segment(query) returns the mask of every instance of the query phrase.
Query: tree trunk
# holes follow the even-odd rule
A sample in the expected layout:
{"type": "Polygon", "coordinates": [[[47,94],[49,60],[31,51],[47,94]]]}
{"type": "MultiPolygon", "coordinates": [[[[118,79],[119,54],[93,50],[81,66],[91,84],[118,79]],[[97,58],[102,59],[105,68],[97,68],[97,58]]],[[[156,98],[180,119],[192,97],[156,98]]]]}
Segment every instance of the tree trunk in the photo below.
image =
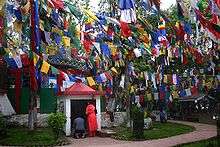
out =
{"type": "Polygon", "coordinates": [[[31,94],[29,102],[29,111],[28,122],[28,126],[30,130],[34,130],[34,129],[36,126],[37,119],[37,115],[36,100],[36,96],[37,96],[36,92],[31,91],[31,94]]]}
{"type": "Polygon", "coordinates": [[[31,49],[29,53],[30,57],[30,64],[29,68],[30,76],[30,87],[31,93],[29,101],[29,111],[28,122],[28,126],[30,130],[34,130],[37,120],[37,103],[36,101],[38,88],[36,79],[35,74],[35,69],[33,57],[33,52],[37,51],[38,54],[38,50],[40,47],[40,40],[38,37],[39,30],[38,25],[39,27],[39,21],[37,21],[39,16],[38,10],[34,10],[37,9],[38,9],[38,1],[36,0],[30,0],[31,6],[31,15],[30,19],[31,23],[31,34],[30,47],[31,49]]]}
{"type": "Polygon", "coordinates": [[[220,103],[218,103],[217,106],[217,137],[220,141],[220,103]]]}
{"type": "MultiPolygon", "coordinates": [[[[131,110],[130,112],[131,103],[129,94],[126,94],[127,106],[126,107],[127,121],[127,126],[129,127],[133,126],[131,124],[131,119],[130,114],[131,110]]],[[[128,86],[129,82],[129,76],[128,73],[129,75],[128,70],[129,61],[125,61],[125,91],[128,92],[129,92],[128,86]]]]}

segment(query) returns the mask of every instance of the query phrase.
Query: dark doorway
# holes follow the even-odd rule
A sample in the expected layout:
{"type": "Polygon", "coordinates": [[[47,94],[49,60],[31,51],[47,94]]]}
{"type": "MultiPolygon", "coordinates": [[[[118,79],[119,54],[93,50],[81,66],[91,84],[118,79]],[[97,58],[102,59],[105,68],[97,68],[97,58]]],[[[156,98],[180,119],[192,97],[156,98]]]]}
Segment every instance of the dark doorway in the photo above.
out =
{"type": "Polygon", "coordinates": [[[86,109],[88,102],[92,102],[93,105],[96,106],[96,100],[71,100],[71,121],[72,123],[74,119],[78,117],[78,115],[79,115],[85,119],[86,122],[86,109]]]}

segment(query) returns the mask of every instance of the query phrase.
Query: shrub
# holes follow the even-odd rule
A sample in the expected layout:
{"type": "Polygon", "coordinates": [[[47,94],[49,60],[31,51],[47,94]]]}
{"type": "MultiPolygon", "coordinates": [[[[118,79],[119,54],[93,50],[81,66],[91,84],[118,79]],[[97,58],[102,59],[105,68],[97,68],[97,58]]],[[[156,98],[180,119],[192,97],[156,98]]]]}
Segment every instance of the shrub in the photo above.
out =
{"type": "Polygon", "coordinates": [[[64,126],[66,122],[66,117],[63,113],[59,112],[55,113],[53,113],[49,116],[48,120],[48,124],[49,126],[52,130],[53,131],[56,138],[57,139],[60,137],[63,131],[64,126]]]}
{"type": "Polygon", "coordinates": [[[142,109],[136,106],[134,106],[132,110],[133,124],[133,134],[134,138],[138,139],[142,139],[144,136],[144,112],[141,110],[142,109]]]}
{"type": "Polygon", "coordinates": [[[6,137],[6,122],[2,114],[0,112],[0,139],[4,137],[5,135],[6,137]]]}

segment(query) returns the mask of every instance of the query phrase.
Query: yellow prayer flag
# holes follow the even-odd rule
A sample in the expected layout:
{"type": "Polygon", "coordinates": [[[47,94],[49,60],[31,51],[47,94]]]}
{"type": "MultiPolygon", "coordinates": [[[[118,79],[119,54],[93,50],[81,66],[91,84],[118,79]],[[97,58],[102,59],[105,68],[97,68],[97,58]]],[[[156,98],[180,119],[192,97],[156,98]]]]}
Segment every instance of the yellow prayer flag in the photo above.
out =
{"type": "Polygon", "coordinates": [[[45,73],[46,75],[48,73],[50,66],[46,61],[45,62],[44,60],[41,68],[41,72],[45,73]]]}
{"type": "Polygon", "coordinates": [[[120,67],[120,62],[119,61],[115,61],[115,65],[116,67],[120,67]]]}
{"type": "Polygon", "coordinates": [[[139,78],[144,78],[144,73],[142,71],[139,76],[141,77],[139,78]]]}
{"type": "Polygon", "coordinates": [[[112,71],[116,74],[118,74],[118,73],[115,67],[112,67],[111,70],[112,71]]]}
{"type": "Polygon", "coordinates": [[[165,55],[165,51],[164,48],[161,48],[160,51],[160,55],[165,55]]]}
{"type": "Polygon", "coordinates": [[[177,90],[176,90],[172,92],[172,95],[174,99],[177,99],[179,97],[178,92],[177,90]]]}
{"type": "Polygon", "coordinates": [[[150,101],[154,98],[152,98],[152,94],[151,93],[147,93],[147,97],[148,101],[150,101]]]}
{"type": "Polygon", "coordinates": [[[12,24],[14,24],[14,28],[17,33],[18,31],[18,33],[22,31],[22,22],[18,21],[16,21],[12,24]]]}
{"type": "Polygon", "coordinates": [[[121,60],[123,59],[119,60],[119,64],[121,67],[125,66],[125,64],[123,60],[121,60]]]}
{"type": "Polygon", "coordinates": [[[57,52],[57,48],[55,46],[51,45],[47,46],[46,47],[46,52],[51,55],[55,55],[57,52]]]}
{"type": "Polygon", "coordinates": [[[52,32],[58,33],[61,37],[63,35],[63,31],[56,27],[52,27],[52,32]]]}
{"type": "Polygon", "coordinates": [[[80,25],[77,25],[76,28],[76,35],[78,39],[80,39],[80,35],[81,33],[80,29],[80,25]]]}
{"type": "Polygon", "coordinates": [[[202,80],[202,84],[204,87],[206,83],[204,79],[202,80]]]}
{"type": "Polygon", "coordinates": [[[164,83],[167,83],[168,82],[167,75],[164,75],[164,83]]]}
{"type": "Polygon", "coordinates": [[[44,24],[43,26],[44,23],[41,19],[40,21],[39,26],[42,31],[44,31],[44,24]]]}
{"type": "Polygon", "coordinates": [[[89,86],[93,86],[96,85],[94,79],[91,77],[87,77],[87,79],[89,86]]]}
{"type": "Polygon", "coordinates": [[[37,54],[33,54],[34,65],[36,65],[37,61],[38,61],[39,57],[37,54]]]}
{"type": "Polygon", "coordinates": [[[179,28],[179,22],[176,22],[175,26],[178,28],[179,28]]]}
{"type": "Polygon", "coordinates": [[[144,34],[145,32],[144,27],[143,29],[142,27],[138,29],[141,34],[144,34]]]}
{"type": "Polygon", "coordinates": [[[114,44],[113,46],[113,43],[109,43],[109,46],[111,50],[112,56],[115,56],[117,53],[117,48],[114,44]]]}
{"type": "Polygon", "coordinates": [[[50,15],[52,12],[52,8],[48,7],[47,8],[47,16],[50,17],[50,15]]]}
{"type": "Polygon", "coordinates": [[[134,86],[131,86],[130,91],[130,93],[134,93],[134,86]]]}
{"type": "Polygon", "coordinates": [[[94,13],[89,10],[84,9],[83,11],[85,12],[88,17],[87,22],[87,23],[91,23],[98,20],[98,19],[94,13]]]}
{"type": "Polygon", "coordinates": [[[70,38],[66,36],[63,36],[63,43],[65,47],[70,47],[70,38]]]}
{"type": "Polygon", "coordinates": [[[6,1],[4,0],[0,0],[0,11],[4,5],[6,1]]]}
{"type": "Polygon", "coordinates": [[[10,53],[10,48],[4,48],[4,49],[6,53],[10,53]]]}
{"type": "Polygon", "coordinates": [[[27,4],[22,7],[21,8],[23,14],[28,14],[28,13],[30,9],[30,7],[31,5],[29,1],[26,3],[27,4]]]}

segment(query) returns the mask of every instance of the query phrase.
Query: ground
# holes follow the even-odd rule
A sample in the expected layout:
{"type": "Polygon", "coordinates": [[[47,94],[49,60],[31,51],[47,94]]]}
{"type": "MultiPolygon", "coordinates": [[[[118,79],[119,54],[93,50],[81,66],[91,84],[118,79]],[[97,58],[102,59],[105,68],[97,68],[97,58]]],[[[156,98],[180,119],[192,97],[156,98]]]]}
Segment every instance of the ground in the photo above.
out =
{"type": "Polygon", "coordinates": [[[68,146],[81,147],[128,147],[132,147],[136,146],[141,147],[165,147],[174,146],[185,143],[193,142],[206,139],[213,137],[215,137],[217,134],[216,130],[216,126],[212,125],[196,123],[188,122],[176,121],[172,121],[170,122],[185,124],[185,125],[189,125],[195,127],[196,130],[192,132],[185,134],[175,136],[167,138],[159,139],[155,140],[141,141],[132,141],[134,142],[128,141],[121,141],[110,138],[101,138],[99,137],[80,139],[77,140],[72,138],[68,138],[71,140],[71,145],[68,146]]]}
{"type": "Polygon", "coordinates": [[[191,143],[189,143],[181,145],[181,147],[219,147],[220,145],[220,138],[215,137],[213,138],[212,138],[205,140],[195,142],[191,143]]]}

